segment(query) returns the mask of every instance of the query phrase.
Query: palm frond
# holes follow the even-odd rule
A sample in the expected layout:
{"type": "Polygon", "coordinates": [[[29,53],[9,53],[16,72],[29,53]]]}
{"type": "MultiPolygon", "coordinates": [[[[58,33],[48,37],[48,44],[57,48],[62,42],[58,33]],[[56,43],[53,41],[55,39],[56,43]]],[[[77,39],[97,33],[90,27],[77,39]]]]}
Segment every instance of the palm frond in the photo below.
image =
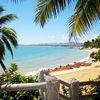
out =
{"type": "Polygon", "coordinates": [[[4,11],[6,10],[1,6],[0,7],[0,14],[4,11]]]}
{"type": "Polygon", "coordinates": [[[78,0],[77,4],[76,5],[75,10],[76,12],[71,16],[69,21],[70,31],[70,40],[72,36],[76,37],[78,33],[79,36],[81,36],[81,35],[86,33],[89,28],[90,30],[90,27],[93,23],[95,20],[100,19],[100,0],[78,0]],[[84,1],[85,2],[80,2],[80,1],[84,1]]]}
{"type": "Polygon", "coordinates": [[[14,20],[15,18],[19,18],[14,14],[7,14],[7,15],[0,17],[0,24],[5,24],[7,22],[14,20]]]}
{"type": "Polygon", "coordinates": [[[5,36],[3,35],[2,34],[2,39],[7,48],[10,52],[12,56],[13,59],[13,52],[9,42],[5,36]]]}
{"type": "Polygon", "coordinates": [[[65,9],[66,8],[66,4],[68,4],[72,1],[74,0],[38,0],[38,2],[36,10],[35,22],[37,23],[41,23],[39,24],[43,27],[47,20],[53,16],[56,17],[57,13],[58,15],[60,11],[65,9]]]}
{"type": "Polygon", "coordinates": [[[0,59],[4,59],[5,51],[4,43],[0,38],[0,59]]]}
{"type": "MultiPolygon", "coordinates": [[[[13,54],[11,46],[12,43],[12,46],[16,47],[17,45],[17,38],[16,33],[12,28],[6,27],[1,26],[2,24],[6,24],[5,23],[10,21],[16,18],[17,18],[17,16],[13,14],[10,14],[0,17],[0,59],[0,63],[4,71],[7,72],[7,68],[5,66],[2,61],[2,58],[4,61],[5,51],[5,45],[10,52],[12,56],[13,59],[13,54]]],[[[1,5],[0,8],[0,15],[4,10],[2,6],[1,5]]]]}
{"type": "Polygon", "coordinates": [[[0,27],[0,29],[3,35],[9,40],[11,44],[15,47],[18,45],[17,40],[16,32],[11,28],[5,27],[0,27]]]}

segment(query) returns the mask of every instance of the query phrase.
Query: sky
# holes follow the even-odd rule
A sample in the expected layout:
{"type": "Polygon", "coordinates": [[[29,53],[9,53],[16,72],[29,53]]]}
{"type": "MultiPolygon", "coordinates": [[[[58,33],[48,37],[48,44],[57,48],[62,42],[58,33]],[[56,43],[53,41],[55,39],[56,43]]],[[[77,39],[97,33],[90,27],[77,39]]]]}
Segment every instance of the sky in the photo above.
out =
{"type": "MultiPolygon", "coordinates": [[[[67,37],[69,36],[68,21],[69,17],[74,13],[74,3],[68,7],[63,11],[61,11],[59,15],[58,14],[56,18],[53,17],[47,22],[43,28],[38,24],[37,25],[34,21],[36,12],[35,11],[36,6],[37,2],[37,0],[23,0],[23,2],[16,3],[11,2],[11,0],[0,0],[0,6],[2,6],[7,10],[0,16],[7,14],[16,14],[18,17],[19,18],[14,20],[10,22],[9,22],[4,26],[6,26],[10,27],[16,30],[18,38],[18,43],[21,44],[30,44],[47,43],[63,43],[68,42],[69,38],[67,37]]],[[[99,28],[100,30],[100,22],[98,21],[97,20],[88,32],[88,35],[85,36],[81,38],[79,38],[79,42],[83,42],[89,40],[90,40],[97,37],[100,33],[99,28]]]]}

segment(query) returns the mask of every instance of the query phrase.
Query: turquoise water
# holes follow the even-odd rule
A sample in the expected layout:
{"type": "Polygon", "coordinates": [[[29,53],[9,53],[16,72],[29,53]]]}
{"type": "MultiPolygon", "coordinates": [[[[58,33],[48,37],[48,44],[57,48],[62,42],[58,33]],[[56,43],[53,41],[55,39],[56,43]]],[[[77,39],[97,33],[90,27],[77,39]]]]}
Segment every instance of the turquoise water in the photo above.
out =
{"type": "MultiPolygon", "coordinates": [[[[74,48],[72,49],[73,48],[63,47],[46,47],[38,46],[40,47],[30,46],[18,46],[15,50],[13,47],[14,59],[12,59],[10,53],[7,51],[6,53],[5,60],[4,62],[7,67],[7,69],[10,65],[10,63],[16,63],[19,67],[19,72],[20,70],[23,74],[24,73],[30,72],[38,70],[42,68],[52,68],[57,67],[61,65],[64,65],[72,63],[80,60],[86,58],[89,54],[89,52],[88,51],[80,50],[74,48]]],[[[0,66],[0,70],[2,71],[2,69],[0,66]]]]}

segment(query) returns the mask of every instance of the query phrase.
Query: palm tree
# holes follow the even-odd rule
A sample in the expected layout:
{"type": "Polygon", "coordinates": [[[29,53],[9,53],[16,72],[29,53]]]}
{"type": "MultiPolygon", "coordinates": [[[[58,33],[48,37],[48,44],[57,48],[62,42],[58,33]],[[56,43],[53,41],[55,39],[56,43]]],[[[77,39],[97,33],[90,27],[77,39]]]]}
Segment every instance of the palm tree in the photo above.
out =
{"type": "Polygon", "coordinates": [[[57,14],[61,13],[59,12],[65,9],[68,4],[69,6],[72,1],[77,1],[76,5],[75,6],[75,12],[70,18],[69,22],[69,26],[70,32],[69,31],[70,36],[70,40],[72,36],[73,37],[76,39],[77,39],[77,35],[81,36],[86,33],[87,33],[87,31],[93,23],[95,20],[100,19],[100,0],[38,0],[36,11],[35,21],[36,23],[40,23],[40,24],[43,28],[44,24],[48,21],[46,20],[50,19],[53,15],[54,17],[58,15],[57,14]]]}
{"type": "MultiPolygon", "coordinates": [[[[5,47],[9,50],[12,56],[13,59],[13,54],[12,50],[11,45],[15,47],[17,46],[17,39],[16,32],[11,28],[3,26],[2,25],[7,23],[7,22],[11,21],[16,18],[17,18],[17,16],[13,14],[6,14],[8,15],[1,16],[0,19],[0,63],[4,71],[7,72],[7,69],[3,63],[2,59],[3,61],[4,59],[5,51],[5,47]]],[[[0,6],[0,14],[4,11],[6,10],[2,8],[4,7],[0,6]]]]}

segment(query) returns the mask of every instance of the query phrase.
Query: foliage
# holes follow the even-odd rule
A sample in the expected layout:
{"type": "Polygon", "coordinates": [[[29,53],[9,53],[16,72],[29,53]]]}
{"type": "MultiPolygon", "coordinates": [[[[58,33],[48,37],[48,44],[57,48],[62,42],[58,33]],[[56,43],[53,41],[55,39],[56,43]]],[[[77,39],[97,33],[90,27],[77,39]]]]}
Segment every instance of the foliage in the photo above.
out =
{"type": "Polygon", "coordinates": [[[36,9],[35,22],[40,24],[43,27],[46,22],[53,16],[56,17],[61,11],[65,10],[67,6],[69,6],[72,1],[74,1],[73,5],[74,4],[76,4],[74,9],[75,13],[70,17],[69,22],[69,27],[70,39],[73,36],[76,40],[77,32],[80,37],[83,34],[87,33],[87,29],[90,29],[90,27],[93,23],[94,21],[98,19],[100,20],[100,0],[38,0],[37,6],[36,9]]]}
{"type": "MultiPolygon", "coordinates": [[[[88,47],[92,48],[96,47],[94,48],[100,48],[100,37],[99,35],[96,39],[92,39],[91,43],[90,41],[84,42],[83,47],[88,48],[88,47]]],[[[99,61],[100,61],[100,50],[97,52],[92,52],[90,55],[91,59],[92,57],[94,62],[99,61]]]]}
{"type": "MultiPolygon", "coordinates": [[[[33,76],[35,77],[31,76],[25,76],[20,73],[16,72],[18,68],[19,67],[15,64],[11,64],[11,67],[10,67],[8,72],[6,73],[2,73],[0,76],[0,85],[6,84],[10,84],[25,83],[29,83],[38,82],[38,75],[33,76]]],[[[6,91],[0,92],[0,100],[41,100],[40,93],[39,95],[39,90],[35,89],[36,90],[29,90],[15,91],[8,92],[6,91]]]]}
{"type": "MultiPolygon", "coordinates": [[[[12,46],[16,47],[17,45],[17,38],[15,30],[11,28],[3,26],[2,25],[7,23],[8,22],[9,22],[15,19],[16,18],[18,17],[14,14],[6,14],[8,15],[0,16],[0,59],[4,59],[5,51],[5,45],[6,47],[10,52],[13,58],[13,51],[12,53],[11,43],[12,45],[12,46]]],[[[0,8],[0,14],[2,14],[5,10],[1,5],[0,8]]]]}
{"type": "Polygon", "coordinates": [[[68,88],[66,88],[63,84],[62,86],[63,94],[68,95],[68,88]]]}
{"type": "Polygon", "coordinates": [[[98,48],[100,48],[100,37],[99,35],[96,39],[92,39],[91,43],[90,41],[88,41],[84,42],[83,47],[89,48],[87,47],[95,48],[93,47],[98,48]]]}
{"type": "Polygon", "coordinates": [[[86,48],[91,47],[91,42],[89,41],[85,41],[87,42],[84,42],[83,46],[86,48]]]}
{"type": "Polygon", "coordinates": [[[94,62],[100,61],[100,50],[97,52],[92,52],[90,55],[91,59],[92,57],[94,62]]]}
{"type": "Polygon", "coordinates": [[[94,22],[94,21],[99,20],[100,20],[100,10],[99,12],[100,4],[100,0],[77,0],[77,2],[74,11],[75,9],[75,13],[70,17],[69,21],[70,31],[69,29],[70,33],[70,39],[73,35],[77,40],[77,35],[82,36],[84,34],[86,34],[88,29],[90,29],[90,26],[92,26],[94,22]]]}
{"type": "MultiPolygon", "coordinates": [[[[13,59],[13,55],[12,46],[16,47],[18,45],[17,40],[17,38],[16,31],[13,29],[12,28],[3,26],[5,24],[15,19],[16,18],[18,17],[14,14],[9,14],[1,16],[0,17],[0,63],[4,71],[7,72],[7,69],[3,63],[2,59],[3,61],[4,59],[6,49],[5,48],[9,49],[7,50],[10,51],[12,57],[13,59]]],[[[5,10],[1,5],[0,8],[0,14],[2,14],[5,10]]]]}

